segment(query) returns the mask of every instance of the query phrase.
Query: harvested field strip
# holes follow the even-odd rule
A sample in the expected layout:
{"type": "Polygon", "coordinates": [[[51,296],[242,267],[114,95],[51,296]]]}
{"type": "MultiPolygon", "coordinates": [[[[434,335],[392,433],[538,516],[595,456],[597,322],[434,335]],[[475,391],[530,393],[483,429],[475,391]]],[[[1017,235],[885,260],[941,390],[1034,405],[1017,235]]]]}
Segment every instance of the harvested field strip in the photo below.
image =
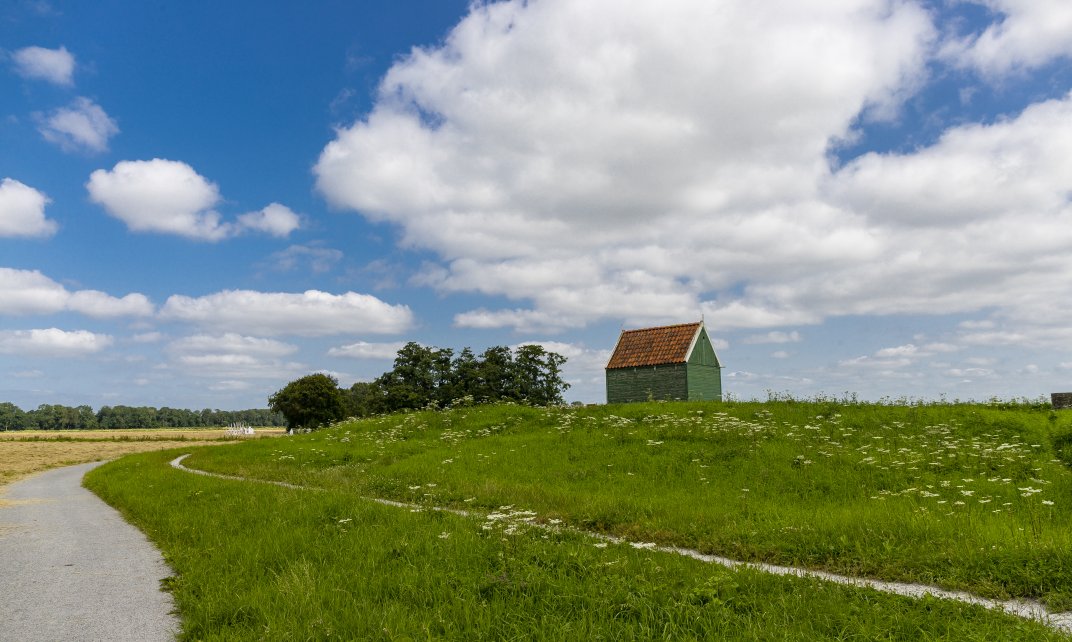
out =
{"type": "MultiPolygon", "coordinates": [[[[115,429],[109,430],[47,431],[16,431],[0,432],[0,487],[37,472],[61,466],[113,459],[127,454],[189,446],[235,443],[236,438],[226,436],[226,429],[115,429]]],[[[283,435],[282,429],[262,429],[257,431],[257,437],[283,435]]]]}
{"type": "MultiPolygon", "coordinates": [[[[200,441],[229,439],[226,428],[192,428],[190,429],[111,429],[89,430],[60,430],[56,431],[44,430],[10,431],[0,432],[0,441],[39,441],[46,440],[69,441],[117,441],[140,440],[185,440],[200,441]]],[[[277,436],[283,434],[285,430],[278,428],[255,429],[257,436],[277,436]]]]}
{"type": "Polygon", "coordinates": [[[127,454],[197,445],[209,445],[226,442],[174,441],[144,441],[122,442],[78,441],[47,441],[33,442],[7,441],[0,444],[0,487],[34,473],[57,467],[89,462],[113,459],[127,454]]]}
{"type": "MultiPolygon", "coordinates": [[[[1059,631],[1072,634],[1072,612],[1052,614],[1038,602],[1027,600],[999,600],[983,598],[966,592],[945,590],[938,587],[907,583],[889,582],[867,578],[850,577],[816,570],[741,561],[702,553],[688,548],[659,546],[651,543],[629,541],[621,538],[548,524],[531,516],[523,519],[527,524],[555,531],[569,531],[616,544],[627,544],[633,547],[679,555],[705,562],[719,564],[730,569],[745,568],[778,575],[817,579],[850,586],[867,588],[912,598],[933,597],[976,605],[1029,619],[1037,620],[1059,631]]],[[[171,460],[171,467],[190,473],[223,479],[270,484],[291,489],[323,491],[319,488],[300,486],[283,482],[254,479],[208,472],[189,468],[182,464],[188,453],[171,460]]],[[[412,511],[431,510],[446,512],[461,516],[488,519],[486,515],[444,507],[432,507],[379,498],[362,498],[384,505],[407,509],[412,511]]]]}

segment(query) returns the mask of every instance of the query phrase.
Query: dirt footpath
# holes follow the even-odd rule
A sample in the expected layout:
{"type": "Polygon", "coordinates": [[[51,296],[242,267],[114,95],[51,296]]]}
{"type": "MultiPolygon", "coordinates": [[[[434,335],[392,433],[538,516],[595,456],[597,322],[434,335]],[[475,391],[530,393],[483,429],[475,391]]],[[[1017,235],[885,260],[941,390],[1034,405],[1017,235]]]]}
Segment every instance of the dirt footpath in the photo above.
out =
{"type": "Polygon", "coordinates": [[[159,553],[141,532],[123,520],[122,516],[80,485],[83,475],[100,463],[91,463],[49,470],[0,489],[0,642],[22,642],[64,640],[126,640],[146,642],[174,639],[179,629],[171,596],[159,589],[161,580],[172,574],[159,553]]]}

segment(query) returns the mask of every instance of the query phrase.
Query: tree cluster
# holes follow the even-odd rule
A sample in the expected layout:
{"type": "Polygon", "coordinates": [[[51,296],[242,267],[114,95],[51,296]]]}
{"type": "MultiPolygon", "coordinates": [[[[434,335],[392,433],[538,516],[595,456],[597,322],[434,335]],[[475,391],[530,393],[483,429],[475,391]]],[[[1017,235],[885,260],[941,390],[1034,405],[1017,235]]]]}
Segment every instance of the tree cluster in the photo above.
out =
{"type": "Polygon", "coordinates": [[[515,350],[502,346],[491,347],[478,356],[468,347],[455,356],[453,350],[422,346],[411,341],[398,351],[392,369],[371,382],[359,382],[344,391],[338,388],[336,379],[324,374],[309,375],[293,381],[269,398],[270,408],[283,414],[291,428],[314,428],[349,416],[358,417],[402,410],[455,405],[459,403],[488,403],[506,401],[542,405],[562,403],[564,393],[570,386],[561,378],[561,367],[567,359],[538,345],[522,345],[515,350]]]}
{"type": "Polygon", "coordinates": [[[41,404],[37,409],[24,411],[12,403],[0,403],[0,431],[11,430],[46,430],[148,428],[221,427],[237,424],[253,426],[284,426],[286,421],[282,415],[267,409],[254,409],[230,411],[208,409],[194,410],[167,408],[116,406],[103,406],[96,412],[88,405],[73,407],[59,405],[41,404]]]}

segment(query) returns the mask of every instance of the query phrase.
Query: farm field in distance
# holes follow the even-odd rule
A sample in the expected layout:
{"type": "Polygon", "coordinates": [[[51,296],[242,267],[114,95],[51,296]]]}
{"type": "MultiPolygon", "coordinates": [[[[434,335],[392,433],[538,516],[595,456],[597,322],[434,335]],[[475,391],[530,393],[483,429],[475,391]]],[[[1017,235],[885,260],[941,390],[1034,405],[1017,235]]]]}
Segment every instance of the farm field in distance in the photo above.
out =
{"type": "Polygon", "coordinates": [[[783,401],[768,403],[660,403],[574,408],[487,406],[392,415],[347,422],[311,434],[242,443],[226,449],[187,449],[128,457],[90,472],[86,485],[121,510],[159,545],[178,575],[171,584],[191,640],[314,637],[625,639],[665,638],[750,639],[1067,639],[1041,623],[934,598],[916,600],[814,580],[723,568],[651,549],[655,544],[681,546],[727,557],[833,571],[841,574],[931,584],[988,597],[1038,599],[1053,613],[1072,610],[1072,472],[1068,465],[1072,415],[1030,405],[941,404],[904,406],[783,401]],[[300,490],[192,475],[166,465],[184,451],[190,468],[305,486],[300,490]],[[377,505],[363,496],[466,510],[471,516],[377,505]],[[607,543],[577,530],[616,535],[633,543],[607,543]]]}
{"type": "MultiPolygon", "coordinates": [[[[203,445],[233,442],[234,438],[226,437],[226,428],[198,428],[194,429],[132,429],[33,431],[0,431],[0,488],[25,476],[55,467],[116,458],[126,454],[171,448],[186,445],[203,445]]],[[[282,428],[258,429],[258,436],[283,434],[282,428]]]]}

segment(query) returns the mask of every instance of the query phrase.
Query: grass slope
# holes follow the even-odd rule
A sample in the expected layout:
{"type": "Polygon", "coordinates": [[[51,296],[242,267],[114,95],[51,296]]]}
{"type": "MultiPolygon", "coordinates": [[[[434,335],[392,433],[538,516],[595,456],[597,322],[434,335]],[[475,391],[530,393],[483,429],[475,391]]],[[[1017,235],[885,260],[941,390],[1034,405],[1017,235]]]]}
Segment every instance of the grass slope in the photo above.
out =
{"type": "Polygon", "coordinates": [[[641,404],[573,409],[543,409],[497,406],[395,415],[345,424],[296,439],[250,443],[232,449],[200,452],[188,461],[195,468],[407,501],[488,510],[510,504],[568,524],[644,541],[684,546],[737,558],[828,570],[844,574],[929,583],[997,598],[1020,597],[1042,599],[1055,611],[1072,609],[1072,471],[1055,458],[1051,437],[1066,432],[1072,417],[1030,408],[1003,409],[977,405],[889,406],[785,402],[760,404],[641,404]]]}
{"type": "Polygon", "coordinates": [[[297,483],[324,490],[300,491],[194,476],[169,469],[164,454],[146,454],[106,465],[86,478],[89,487],[117,506],[159,543],[178,574],[174,586],[189,639],[291,638],[783,639],[1059,639],[1053,631],[1015,618],[938,600],[917,601],[813,581],[731,571],[665,554],[534,529],[524,521],[561,522],[643,541],[678,544],[707,552],[895,580],[925,581],[996,597],[1039,597],[1059,611],[1071,601],[1070,471],[1055,459],[1051,439],[1069,420],[1037,409],[949,405],[903,407],[786,402],[762,404],[652,404],[548,409],[494,406],[400,415],[346,423],[314,434],[197,451],[187,464],[215,472],[297,483]],[[501,518],[485,521],[432,511],[411,512],[360,501],[361,494],[496,513],[501,518]]]}
{"type": "MultiPolygon", "coordinates": [[[[158,544],[177,574],[170,583],[184,620],[184,640],[427,639],[649,640],[668,639],[814,640],[818,639],[1055,640],[1063,638],[1039,624],[960,604],[929,599],[918,601],[811,580],[727,569],[628,545],[607,545],[578,534],[537,529],[524,521],[531,513],[504,506],[494,519],[468,518],[436,511],[413,512],[362,500],[347,488],[311,491],[191,475],[167,466],[175,452],[133,455],[98,468],[85,478],[87,486],[121,510],[158,544]]],[[[295,438],[292,448],[318,442],[295,438]]]]}

